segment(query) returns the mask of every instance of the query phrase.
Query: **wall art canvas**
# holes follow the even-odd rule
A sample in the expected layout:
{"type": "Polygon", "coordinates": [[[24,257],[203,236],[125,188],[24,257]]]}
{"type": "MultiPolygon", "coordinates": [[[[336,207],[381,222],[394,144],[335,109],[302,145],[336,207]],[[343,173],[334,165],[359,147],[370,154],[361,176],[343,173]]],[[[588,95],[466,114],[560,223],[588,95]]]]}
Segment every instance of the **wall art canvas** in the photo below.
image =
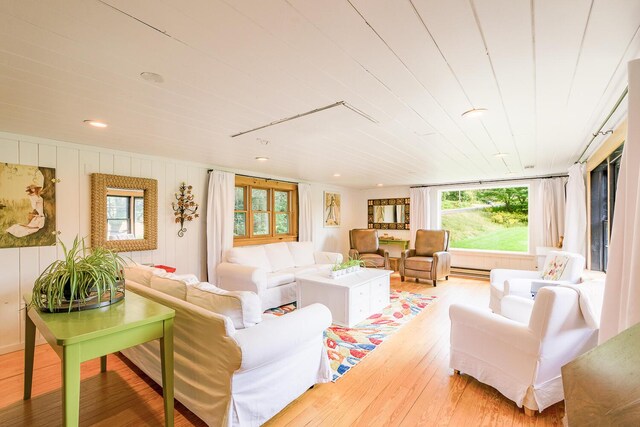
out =
{"type": "Polygon", "coordinates": [[[56,241],[55,169],[42,167],[4,163],[0,163],[0,248],[10,248],[54,245],[56,241]]]}
{"type": "Polygon", "coordinates": [[[341,195],[338,193],[328,192],[324,192],[324,227],[339,227],[341,223],[341,195]]]}

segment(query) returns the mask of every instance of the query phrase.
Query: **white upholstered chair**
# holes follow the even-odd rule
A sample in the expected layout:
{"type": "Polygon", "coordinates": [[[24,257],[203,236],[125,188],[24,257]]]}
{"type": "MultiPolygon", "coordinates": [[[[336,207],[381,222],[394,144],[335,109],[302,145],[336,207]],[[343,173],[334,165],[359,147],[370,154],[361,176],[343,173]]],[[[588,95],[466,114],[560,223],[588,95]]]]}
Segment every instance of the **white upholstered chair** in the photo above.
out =
{"type": "Polygon", "coordinates": [[[531,299],[532,285],[535,289],[545,286],[563,284],[573,284],[579,282],[585,265],[585,260],[583,256],[578,254],[560,251],[550,251],[546,258],[543,269],[534,271],[525,270],[493,269],[490,274],[490,301],[489,306],[494,313],[501,313],[501,299],[507,295],[515,295],[531,299]],[[553,268],[559,261],[565,261],[561,271],[553,268]]]}
{"type": "Polygon", "coordinates": [[[519,407],[524,407],[527,414],[533,415],[534,411],[541,411],[564,398],[560,370],[562,366],[596,345],[598,330],[589,325],[581,311],[578,292],[568,287],[555,286],[540,288],[535,301],[515,296],[506,296],[502,302],[504,315],[493,313],[488,309],[454,304],[450,306],[451,334],[450,367],[457,373],[465,373],[495,388],[519,407]]]}

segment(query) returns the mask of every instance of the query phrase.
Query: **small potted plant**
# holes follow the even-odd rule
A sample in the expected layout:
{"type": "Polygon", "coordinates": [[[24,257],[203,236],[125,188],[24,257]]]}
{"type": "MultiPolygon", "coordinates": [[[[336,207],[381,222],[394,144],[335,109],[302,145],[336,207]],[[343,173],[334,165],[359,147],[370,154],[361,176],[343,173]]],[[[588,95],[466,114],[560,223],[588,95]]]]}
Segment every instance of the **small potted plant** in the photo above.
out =
{"type": "Polygon", "coordinates": [[[332,279],[360,270],[360,268],[364,266],[364,261],[359,259],[350,257],[348,260],[340,264],[340,263],[335,264],[332,269],[330,274],[332,279]]]}
{"type": "Polygon", "coordinates": [[[81,310],[96,308],[114,303],[124,298],[124,285],[123,270],[125,262],[117,253],[102,247],[94,248],[90,251],[85,247],[84,240],[76,237],[69,249],[60,241],[64,254],[63,259],[57,260],[50,264],[35,281],[33,289],[31,304],[43,311],[55,312],[81,310]]]}

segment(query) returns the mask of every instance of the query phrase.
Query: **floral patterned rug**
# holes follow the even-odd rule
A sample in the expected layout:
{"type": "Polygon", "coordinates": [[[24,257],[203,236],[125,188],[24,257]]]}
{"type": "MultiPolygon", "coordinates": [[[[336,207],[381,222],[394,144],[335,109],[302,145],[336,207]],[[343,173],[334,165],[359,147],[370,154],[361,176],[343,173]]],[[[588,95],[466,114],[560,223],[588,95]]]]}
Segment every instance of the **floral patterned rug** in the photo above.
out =
{"type": "MultiPolygon", "coordinates": [[[[389,337],[436,299],[436,297],[402,291],[391,290],[390,298],[391,304],[380,313],[376,313],[351,328],[335,325],[331,325],[324,333],[325,346],[327,350],[332,371],[332,381],[335,382],[389,337]]],[[[295,303],[265,311],[275,315],[284,315],[297,309],[295,303]]]]}

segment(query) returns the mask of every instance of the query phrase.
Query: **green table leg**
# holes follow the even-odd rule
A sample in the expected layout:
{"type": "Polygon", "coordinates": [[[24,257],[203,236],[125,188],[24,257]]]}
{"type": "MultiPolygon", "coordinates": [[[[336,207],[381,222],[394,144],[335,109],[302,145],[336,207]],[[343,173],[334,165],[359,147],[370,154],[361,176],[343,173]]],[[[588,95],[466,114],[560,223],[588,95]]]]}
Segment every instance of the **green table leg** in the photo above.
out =
{"type": "Polygon", "coordinates": [[[105,356],[101,356],[101,362],[100,369],[103,373],[107,371],[107,355],[103,355],[105,356]]]}
{"type": "Polygon", "coordinates": [[[171,427],[174,425],[174,407],[173,360],[174,356],[173,347],[173,319],[163,320],[163,336],[160,340],[161,357],[162,379],[165,417],[165,427],[171,427]]]}
{"type": "Polygon", "coordinates": [[[31,398],[33,370],[34,358],[35,343],[36,327],[29,315],[29,308],[25,308],[25,342],[24,365],[24,400],[27,400],[31,398]]]}
{"type": "Polygon", "coordinates": [[[63,425],[67,427],[77,427],[79,423],[80,377],[80,345],[69,345],[63,347],[62,374],[63,383],[62,387],[63,411],[63,425]]]}

